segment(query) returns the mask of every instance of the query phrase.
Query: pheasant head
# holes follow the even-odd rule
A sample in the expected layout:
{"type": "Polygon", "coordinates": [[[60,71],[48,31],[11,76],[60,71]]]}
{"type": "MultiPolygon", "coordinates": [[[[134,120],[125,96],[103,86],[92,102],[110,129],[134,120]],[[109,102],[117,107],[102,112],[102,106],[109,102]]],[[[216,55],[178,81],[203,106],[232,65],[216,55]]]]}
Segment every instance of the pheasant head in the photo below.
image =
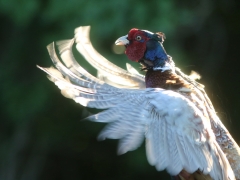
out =
{"type": "Polygon", "coordinates": [[[141,30],[136,28],[132,28],[127,35],[123,36],[116,40],[115,44],[118,45],[123,45],[127,48],[126,49],[125,53],[130,60],[140,63],[146,67],[146,69],[161,70],[170,70],[174,68],[174,64],[170,56],[168,56],[163,46],[163,44],[165,37],[164,33],[160,32],[154,33],[151,32],[146,30],[141,30]]]}

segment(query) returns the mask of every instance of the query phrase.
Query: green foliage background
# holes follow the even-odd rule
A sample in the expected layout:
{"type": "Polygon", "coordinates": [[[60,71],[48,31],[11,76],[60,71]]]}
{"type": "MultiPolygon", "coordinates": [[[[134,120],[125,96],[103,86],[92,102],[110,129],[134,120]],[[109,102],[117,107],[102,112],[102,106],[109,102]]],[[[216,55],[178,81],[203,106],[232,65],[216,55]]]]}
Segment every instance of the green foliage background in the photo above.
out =
{"type": "MultiPolygon", "coordinates": [[[[155,1],[133,0],[71,0],[67,1],[51,0],[0,0],[0,87],[1,91],[0,102],[0,140],[1,144],[0,153],[0,180],[60,180],[95,179],[170,179],[166,172],[158,172],[147,163],[144,146],[133,152],[120,156],[116,155],[117,141],[108,140],[103,142],[98,142],[95,137],[104,125],[80,120],[96,110],[84,108],[72,101],[63,97],[55,86],[47,80],[45,74],[36,68],[36,64],[47,67],[52,65],[45,46],[53,41],[72,38],[75,27],[83,25],[92,25],[91,38],[94,45],[99,52],[116,64],[123,67],[128,60],[124,55],[117,55],[113,53],[112,46],[115,40],[128,32],[130,28],[135,27],[152,31],[162,31],[168,36],[164,44],[167,51],[174,59],[177,65],[187,74],[193,69],[202,75],[201,83],[206,84],[206,90],[212,100],[219,115],[237,141],[240,140],[239,128],[240,110],[240,87],[239,83],[240,73],[239,69],[240,15],[239,0],[203,0],[189,1],[163,0],[155,1]]],[[[95,70],[86,63],[80,55],[76,55],[80,63],[93,74],[96,74],[95,70]]]]}

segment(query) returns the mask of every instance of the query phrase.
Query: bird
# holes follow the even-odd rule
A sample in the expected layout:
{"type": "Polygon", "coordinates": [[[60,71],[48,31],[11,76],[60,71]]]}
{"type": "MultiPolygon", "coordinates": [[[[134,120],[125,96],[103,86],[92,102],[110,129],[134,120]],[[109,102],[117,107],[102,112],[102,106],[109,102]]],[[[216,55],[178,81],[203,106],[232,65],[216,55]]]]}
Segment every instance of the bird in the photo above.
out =
{"type": "Polygon", "coordinates": [[[190,76],[185,75],[179,68],[175,67],[175,63],[173,62],[172,57],[167,54],[163,46],[163,43],[165,39],[165,34],[161,32],[153,33],[149,31],[134,28],[129,31],[128,35],[123,36],[116,41],[116,45],[123,45],[127,48],[125,52],[128,58],[133,61],[138,62],[147,70],[145,78],[146,86],[147,88],[151,87],[169,89],[177,92],[188,98],[192,102],[201,110],[206,120],[210,121],[212,129],[215,135],[216,140],[223,151],[227,155],[230,162],[233,168],[238,179],[240,178],[239,152],[239,147],[218,117],[211,102],[206,93],[202,84],[196,82],[195,79],[190,76]]]}
{"type": "Polygon", "coordinates": [[[204,86],[196,81],[192,76],[185,75],[180,69],[176,67],[172,57],[167,54],[163,46],[165,38],[165,34],[161,32],[153,33],[149,31],[132,28],[127,35],[121,37],[116,40],[115,44],[125,46],[125,53],[130,60],[142,64],[141,70],[146,72],[145,76],[141,74],[129,64],[127,64],[127,70],[121,68],[110,62],[95,50],[92,45],[89,36],[90,26],[82,26],[75,29],[75,36],[73,39],[60,41],[55,44],[54,42],[47,46],[49,54],[55,67],[45,68],[36,66],[48,74],[48,78],[58,86],[64,96],[72,99],[83,106],[92,108],[103,109],[101,112],[87,117],[88,120],[96,122],[108,123],[98,136],[98,140],[113,139],[119,139],[118,154],[122,154],[136,149],[142,144],[145,138],[147,160],[150,164],[156,167],[158,171],[166,170],[174,179],[198,179],[197,175],[205,179],[224,180],[229,180],[240,179],[240,151],[238,146],[218,117],[210,100],[204,90],[204,86]],[[90,74],[75,60],[72,51],[72,47],[75,42],[76,47],[79,52],[92,66],[98,70],[98,78],[90,74]],[[57,46],[62,62],[58,57],[55,50],[55,46],[57,46]]]}

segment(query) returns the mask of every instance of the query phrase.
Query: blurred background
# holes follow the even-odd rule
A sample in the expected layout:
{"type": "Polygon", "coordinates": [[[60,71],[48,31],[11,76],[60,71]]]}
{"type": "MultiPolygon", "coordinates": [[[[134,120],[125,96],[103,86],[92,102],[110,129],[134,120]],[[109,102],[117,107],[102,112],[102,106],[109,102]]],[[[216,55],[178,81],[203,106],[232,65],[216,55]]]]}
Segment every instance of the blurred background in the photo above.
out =
{"type": "MultiPolygon", "coordinates": [[[[126,56],[115,54],[112,49],[113,44],[118,37],[127,34],[130,28],[135,27],[149,30],[154,32],[161,31],[165,33],[167,38],[164,44],[166,50],[173,58],[176,64],[183,72],[188,73],[193,70],[201,74],[202,78],[200,82],[206,85],[206,90],[220,117],[238,143],[240,142],[240,95],[240,70],[239,66],[240,54],[240,11],[239,0],[201,0],[191,1],[183,0],[179,1],[173,0],[150,1],[138,0],[118,0],[114,1],[74,0],[65,1],[53,0],[0,0],[0,87],[1,91],[0,102],[0,180],[42,180],[117,179],[171,179],[166,172],[157,172],[154,167],[150,166],[146,160],[144,144],[135,151],[120,156],[116,154],[117,144],[116,140],[97,141],[96,137],[104,125],[81,120],[89,114],[97,110],[84,108],[72,100],[63,97],[57,87],[47,79],[45,74],[36,68],[36,64],[46,67],[53,66],[46,50],[46,46],[53,41],[73,38],[75,28],[82,25],[91,25],[91,39],[95,48],[104,56],[114,63],[125,68],[125,63],[129,62],[126,56]]],[[[86,63],[80,55],[76,54],[78,61],[90,72],[95,75],[96,71],[86,63]]],[[[139,64],[131,64],[138,68],[139,64]]]]}

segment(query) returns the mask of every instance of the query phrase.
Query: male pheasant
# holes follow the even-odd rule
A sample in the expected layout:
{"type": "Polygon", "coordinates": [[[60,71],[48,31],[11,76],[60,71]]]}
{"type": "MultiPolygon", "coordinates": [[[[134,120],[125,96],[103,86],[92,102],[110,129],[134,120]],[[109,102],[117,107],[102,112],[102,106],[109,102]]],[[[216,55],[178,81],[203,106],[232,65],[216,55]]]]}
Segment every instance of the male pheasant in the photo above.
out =
{"type": "Polygon", "coordinates": [[[135,149],[140,146],[145,136],[147,157],[150,164],[155,166],[158,170],[162,170],[166,169],[171,176],[176,179],[203,179],[226,180],[240,179],[240,151],[238,146],[219,119],[212,105],[203,88],[203,86],[190,77],[182,73],[175,65],[172,59],[165,51],[162,44],[165,37],[163,33],[153,33],[149,31],[136,29],[131,29],[128,35],[119,38],[116,42],[117,45],[125,45],[126,49],[125,53],[130,60],[141,63],[146,72],[146,76],[140,75],[134,68],[127,64],[127,71],[113,64],[100,55],[92,46],[89,37],[90,26],[76,28],[75,39],[63,41],[57,43],[64,65],[58,58],[55,51],[54,42],[47,47],[51,58],[56,68],[46,68],[38,67],[49,74],[49,78],[60,88],[63,95],[74,100],[84,106],[107,110],[87,118],[92,121],[109,123],[103,131],[99,134],[99,139],[111,138],[112,139],[120,139],[118,153],[122,154],[135,149]],[[75,40],[77,49],[91,65],[97,69],[99,73],[99,78],[92,76],[86,70],[80,66],[74,58],[71,49],[75,40]]]}

